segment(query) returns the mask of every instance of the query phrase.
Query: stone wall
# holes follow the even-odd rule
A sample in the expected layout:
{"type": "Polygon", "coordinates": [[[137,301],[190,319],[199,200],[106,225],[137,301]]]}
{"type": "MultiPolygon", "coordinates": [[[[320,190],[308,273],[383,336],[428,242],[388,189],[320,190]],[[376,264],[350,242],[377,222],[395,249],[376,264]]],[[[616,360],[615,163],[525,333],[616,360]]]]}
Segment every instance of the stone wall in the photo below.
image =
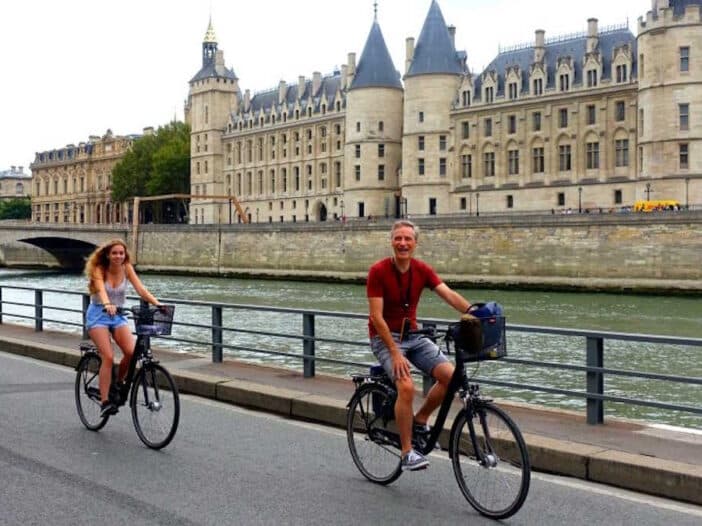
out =
{"type": "MultiPolygon", "coordinates": [[[[699,262],[702,255],[702,213],[671,213],[655,215],[594,215],[515,217],[430,218],[419,220],[421,231],[417,256],[428,261],[442,274],[497,277],[516,276],[552,278],[650,279],[655,280],[702,280],[702,272],[699,262]]],[[[391,221],[374,223],[363,222],[314,224],[264,224],[190,227],[142,226],[139,234],[138,265],[145,269],[220,273],[286,271],[336,276],[345,273],[364,273],[372,262],[390,254],[389,233],[391,221]]]]}

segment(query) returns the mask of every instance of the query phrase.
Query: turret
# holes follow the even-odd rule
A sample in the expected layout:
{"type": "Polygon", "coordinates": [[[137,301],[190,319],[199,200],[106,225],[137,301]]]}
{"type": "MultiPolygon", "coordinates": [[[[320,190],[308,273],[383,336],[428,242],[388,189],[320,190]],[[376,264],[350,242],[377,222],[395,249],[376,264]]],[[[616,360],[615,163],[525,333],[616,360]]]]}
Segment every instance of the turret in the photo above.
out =
{"type": "Polygon", "coordinates": [[[406,53],[409,65],[405,78],[405,86],[401,192],[410,214],[438,214],[450,212],[449,195],[451,166],[449,149],[451,119],[450,114],[454,102],[457,98],[462,78],[467,71],[461,54],[457,53],[454,45],[455,28],[447,26],[437,1],[433,0],[415,46],[408,38],[406,53]]]}
{"type": "Polygon", "coordinates": [[[373,216],[390,217],[396,216],[399,211],[398,191],[399,187],[398,176],[401,161],[402,119],[403,92],[399,73],[393,64],[376,17],[372,25],[359,61],[356,66],[355,53],[349,53],[346,71],[348,85],[346,123],[344,198],[347,214],[351,217],[373,216]]]}
{"type": "MultiPolygon", "coordinates": [[[[202,67],[190,81],[190,88],[185,110],[191,129],[191,194],[208,195],[222,195],[223,191],[223,168],[222,137],[231,114],[237,112],[240,94],[237,78],[233,70],[226,68],[223,51],[218,50],[216,36],[210,19],[202,45],[202,67]]],[[[217,213],[217,204],[207,199],[194,199],[191,204],[191,221],[196,222],[213,223],[222,220],[217,213]]]]}

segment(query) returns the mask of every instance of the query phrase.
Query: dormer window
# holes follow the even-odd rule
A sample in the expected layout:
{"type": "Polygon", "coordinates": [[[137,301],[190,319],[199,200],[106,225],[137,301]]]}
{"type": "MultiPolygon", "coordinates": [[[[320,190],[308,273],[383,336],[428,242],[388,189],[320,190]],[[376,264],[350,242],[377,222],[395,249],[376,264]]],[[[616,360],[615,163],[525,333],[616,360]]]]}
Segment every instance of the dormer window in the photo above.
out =
{"type": "Polygon", "coordinates": [[[616,83],[626,83],[628,80],[628,69],[626,64],[621,64],[616,66],[616,83]]]}
{"type": "Polygon", "coordinates": [[[486,87],[484,91],[485,93],[485,103],[493,103],[494,101],[494,87],[490,86],[491,87],[486,87]]]}
{"type": "Polygon", "coordinates": [[[587,87],[596,87],[598,84],[598,79],[597,70],[595,69],[591,69],[587,70],[587,87]]]}
{"type": "Polygon", "coordinates": [[[516,82],[512,82],[508,84],[509,100],[513,100],[517,98],[518,94],[518,85],[516,82]]]}
{"type": "Polygon", "coordinates": [[[467,107],[471,106],[471,92],[468,90],[464,90],[462,93],[462,106],[467,107]]]}
{"type": "Polygon", "coordinates": [[[570,78],[569,74],[560,74],[559,77],[559,91],[563,92],[568,91],[569,91],[570,87],[570,78]]]}
{"type": "Polygon", "coordinates": [[[533,80],[532,87],[532,94],[535,95],[542,95],[543,93],[543,79],[541,78],[537,78],[533,80]]]}

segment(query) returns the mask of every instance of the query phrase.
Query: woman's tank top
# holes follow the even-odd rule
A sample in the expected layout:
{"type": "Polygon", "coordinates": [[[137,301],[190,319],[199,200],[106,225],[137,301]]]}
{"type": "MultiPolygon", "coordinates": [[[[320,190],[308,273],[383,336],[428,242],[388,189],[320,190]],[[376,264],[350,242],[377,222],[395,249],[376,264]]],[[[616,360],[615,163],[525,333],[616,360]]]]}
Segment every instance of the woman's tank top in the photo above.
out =
{"type": "MultiPolygon", "coordinates": [[[[108,296],[109,302],[117,306],[123,306],[126,301],[127,278],[125,274],[123,281],[113,288],[106,279],[105,282],[105,290],[108,296]]],[[[95,304],[102,304],[98,294],[93,294],[91,297],[91,302],[95,304]]]]}

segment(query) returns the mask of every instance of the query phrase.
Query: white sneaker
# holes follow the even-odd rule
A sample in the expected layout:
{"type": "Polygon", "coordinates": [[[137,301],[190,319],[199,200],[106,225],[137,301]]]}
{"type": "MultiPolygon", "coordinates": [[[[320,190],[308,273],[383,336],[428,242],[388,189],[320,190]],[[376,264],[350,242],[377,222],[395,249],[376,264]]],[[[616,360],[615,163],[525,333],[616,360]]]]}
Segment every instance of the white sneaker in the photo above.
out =
{"type": "Polygon", "coordinates": [[[402,471],[413,471],[425,469],[429,466],[429,460],[424,456],[412,449],[407,454],[402,457],[401,463],[401,467],[402,471]]]}

